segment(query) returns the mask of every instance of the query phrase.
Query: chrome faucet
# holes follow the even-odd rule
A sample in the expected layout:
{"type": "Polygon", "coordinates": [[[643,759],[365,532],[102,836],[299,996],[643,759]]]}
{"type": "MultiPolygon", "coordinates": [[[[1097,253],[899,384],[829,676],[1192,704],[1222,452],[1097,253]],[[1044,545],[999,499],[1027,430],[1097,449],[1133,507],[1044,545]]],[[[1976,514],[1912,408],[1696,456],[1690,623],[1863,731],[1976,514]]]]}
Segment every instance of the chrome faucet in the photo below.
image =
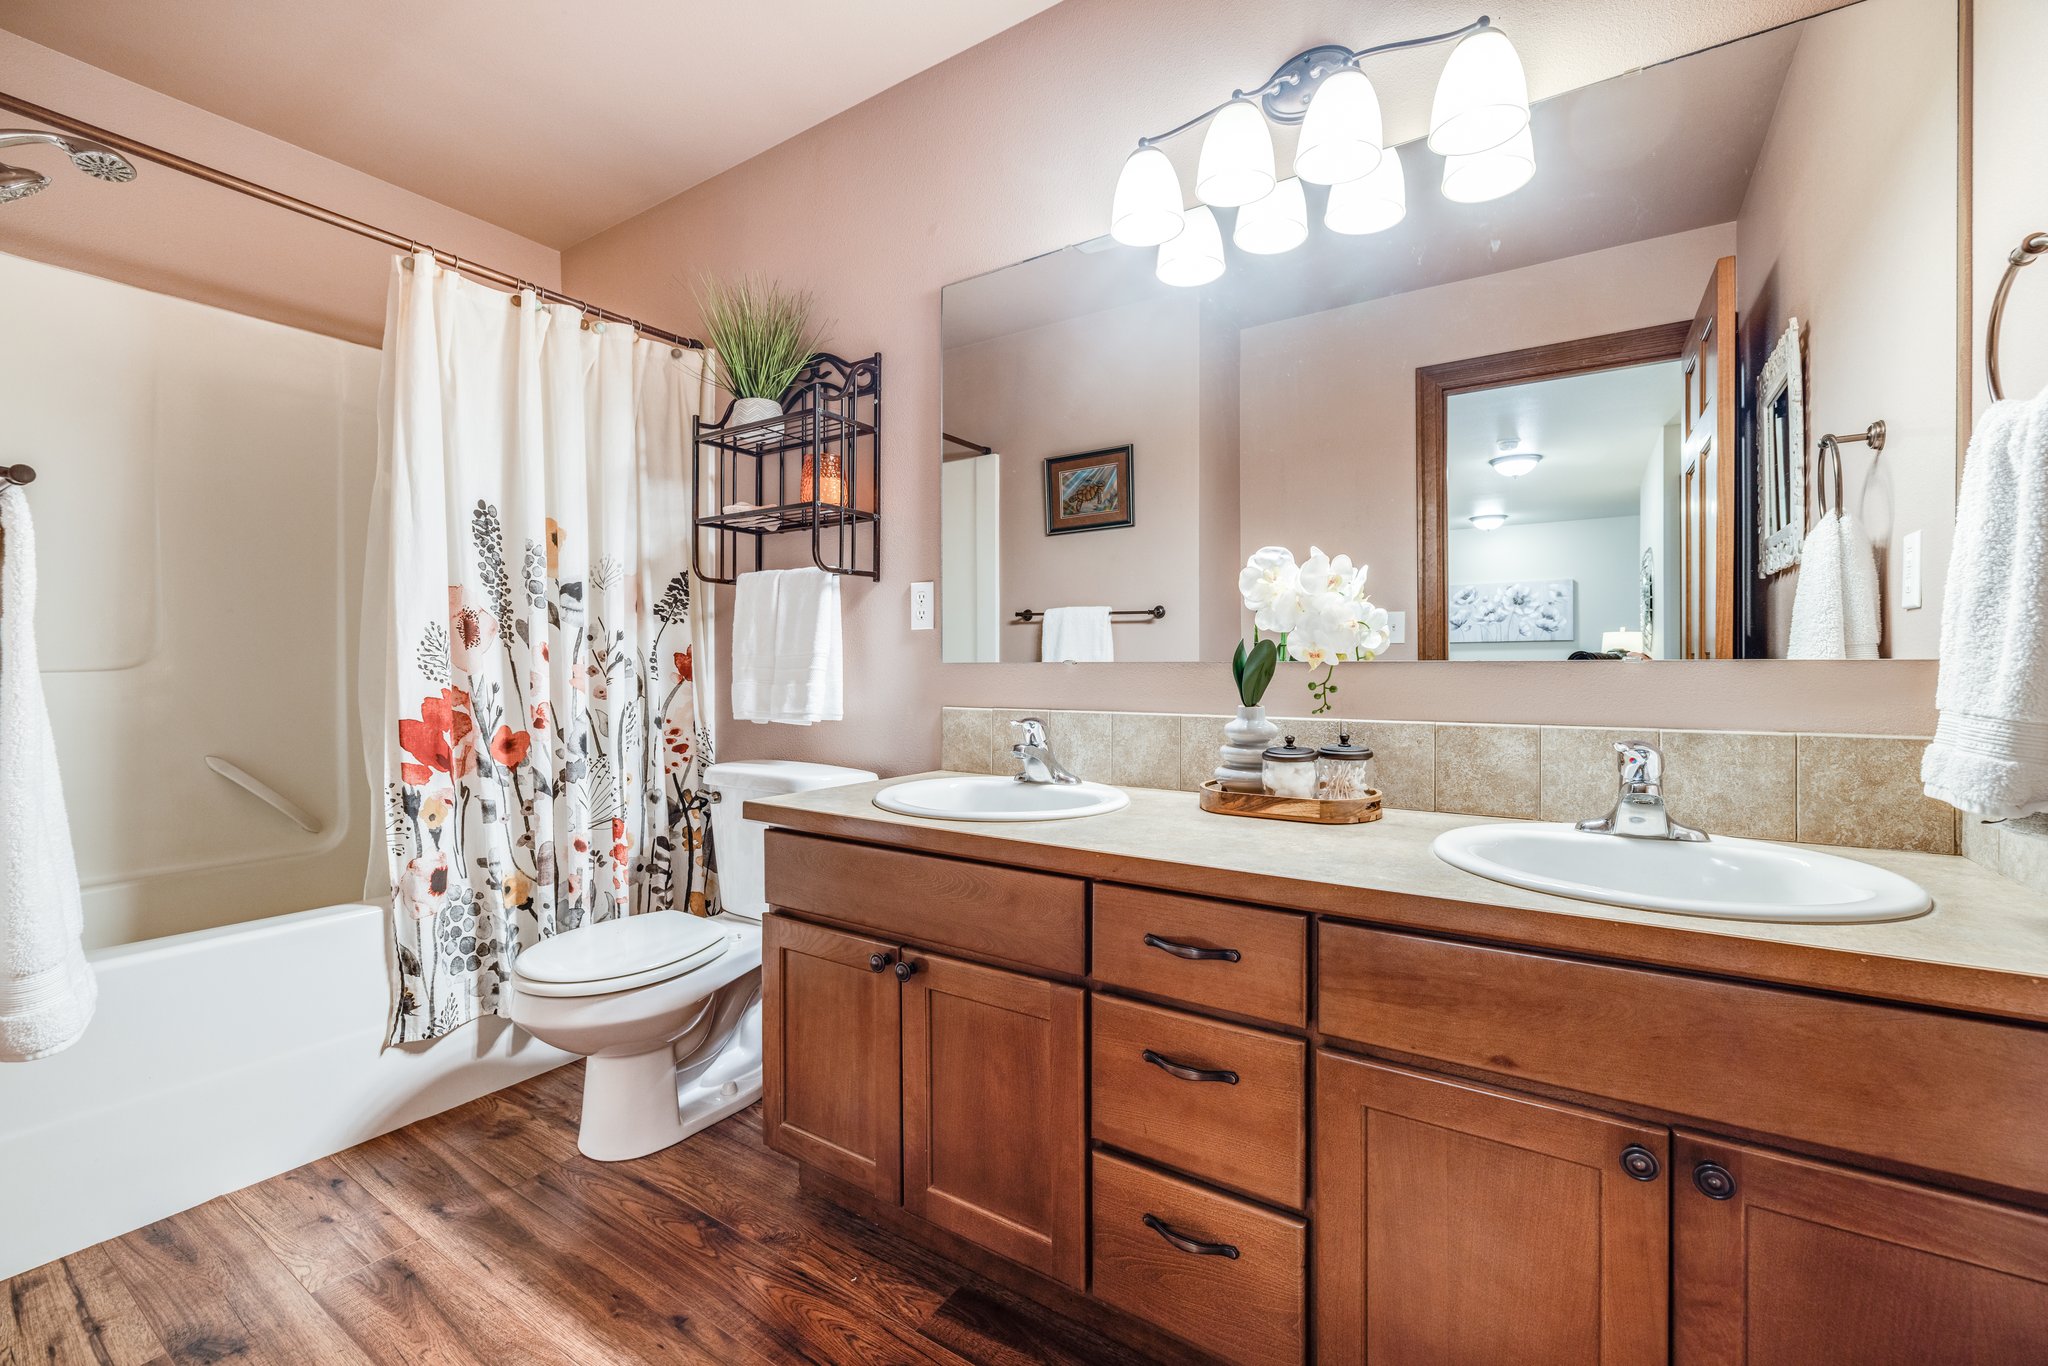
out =
{"type": "Polygon", "coordinates": [[[1011,753],[1020,761],[1021,769],[1015,780],[1021,783],[1044,784],[1077,784],[1080,780],[1057,762],[1050,749],[1044,722],[1036,718],[1025,718],[1011,723],[1021,731],[1021,740],[1011,747],[1011,753]]]}
{"type": "Polygon", "coordinates": [[[1614,747],[1617,755],[1619,790],[1614,808],[1605,817],[1580,820],[1575,826],[1580,831],[1635,838],[1703,842],[1710,838],[1703,832],[1669,819],[1662,794],[1662,756],[1656,748],[1641,742],[1617,742],[1614,747]]]}

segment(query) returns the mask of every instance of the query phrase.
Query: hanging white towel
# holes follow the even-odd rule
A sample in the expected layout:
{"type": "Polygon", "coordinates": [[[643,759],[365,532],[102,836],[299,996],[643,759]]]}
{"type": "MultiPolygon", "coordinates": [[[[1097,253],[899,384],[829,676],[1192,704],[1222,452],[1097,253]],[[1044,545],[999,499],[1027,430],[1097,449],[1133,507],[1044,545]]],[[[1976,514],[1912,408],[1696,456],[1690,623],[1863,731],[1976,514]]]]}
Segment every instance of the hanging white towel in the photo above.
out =
{"type": "Polygon", "coordinates": [[[74,1043],[86,1029],[96,1006],[96,979],[81,947],[83,919],[74,857],[54,743],[43,694],[33,632],[36,585],[34,536],[27,498],[19,487],[0,487],[0,1061],[28,1061],[55,1053],[74,1043]]]}
{"type": "Polygon", "coordinates": [[[1880,599],[1874,550],[1868,537],[1852,513],[1844,513],[1837,524],[1841,543],[1842,609],[1845,659],[1877,659],[1880,639],[1880,599]]]}
{"type": "Polygon", "coordinates": [[[1844,546],[1839,516],[1832,510],[1825,511],[1809,530],[1802,547],[1791,620],[1787,657],[1793,659],[1847,659],[1847,639],[1844,546]]]}
{"type": "Polygon", "coordinates": [[[735,597],[733,709],[735,720],[802,725],[842,719],[844,669],[839,578],[833,574],[813,568],[742,574],[735,597]]]}
{"type": "Polygon", "coordinates": [[[1041,661],[1046,662],[1113,662],[1114,654],[1109,608],[1105,606],[1056,607],[1046,611],[1041,639],[1041,661]]]}
{"type": "Polygon", "coordinates": [[[1922,777],[1926,795],[1989,819],[2011,819],[2048,809],[2048,390],[2032,399],[1997,402],[1983,416],[1966,458],[1944,600],[1935,738],[1923,757],[1922,777]]]}

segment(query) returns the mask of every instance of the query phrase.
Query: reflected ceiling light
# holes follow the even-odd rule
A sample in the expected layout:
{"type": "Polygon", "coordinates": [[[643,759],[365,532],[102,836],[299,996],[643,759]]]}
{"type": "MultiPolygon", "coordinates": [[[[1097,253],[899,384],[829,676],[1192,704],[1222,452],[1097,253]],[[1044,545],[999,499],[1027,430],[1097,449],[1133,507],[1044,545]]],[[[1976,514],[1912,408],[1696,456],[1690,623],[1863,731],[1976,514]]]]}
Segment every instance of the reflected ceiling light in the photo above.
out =
{"type": "Polygon", "coordinates": [[[1473,515],[1467,519],[1474,529],[1484,532],[1498,529],[1508,521],[1507,513],[1494,512],[1473,515]]]}
{"type": "Polygon", "coordinates": [[[1488,26],[1464,38],[1455,48],[1440,77],[1433,102],[1428,143],[1431,150],[1446,156],[1474,155],[1502,145],[1529,125],[1530,115],[1526,78],[1513,44],[1499,30],[1488,26]]]}
{"type": "Polygon", "coordinates": [[[1127,160],[1118,180],[1113,202],[1111,236],[1120,243],[1135,246],[1152,246],[1168,241],[1182,231],[1184,212],[1181,188],[1173,166],[1165,154],[1156,148],[1146,147],[1135,151],[1127,160]]]}
{"type": "Polygon", "coordinates": [[[1453,155],[1446,158],[1441,191],[1447,199],[1462,203],[1478,203],[1500,198],[1520,188],[1531,180],[1535,172],[1535,156],[1531,131],[1525,127],[1502,145],[1473,155],[1453,155]]]}
{"type": "Polygon", "coordinates": [[[1276,180],[1271,132],[1257,105],[1243,99],[1235,99],[1222,108],[1212,120],[1201,149],[1196,182],[1197,196],[1206,204],[1217,207],[1234,207],[1254,202],[1271,192],[1276,180]]]}
{"type": "Polygon", "coordinates": [[[1290,177],[1276,185],[1271,193],[1238,209],[1232,240],[1240,249],[1252,254],[1269,255],[1284,253],[1301,244],[1307,236],[1307,206],[1301,179],[1290,177]]]}
{"type": "Polygon", "coordinates": [[[1308,107],[1293,164],[1301,181],[1332,186],[1353,181],[1370,174],[1383,158],[1382,114],[1376,91],[1367,76],[1353,66],[1339,70],[1325,78],[1308,107]]]}
{"type": "Polygon", "coordinates": [[[1324,218],[1325,225],[1332,231],[1347,235],[1371,234],[1393,227],[1405,218],[1405,180],[1399,148],[1387,148],[1375,169],[1365,177],[1331,186],[1324,218]]]}
{"type": "Polygon", "coordinates": [[[1488,461],[1490,468],[1504,477],[1519,478],[1535,470],[1544,458],[1542,454],[1530,451],[1507,450],[1488,461]]]}
{"type": "Polygon", "coordinates": [[[1197,206],[1185,214],[1184,227],[1180,234],[1159,246],[1156,268],[1156,277],[1169,286],[1187,287],[1204,285],[1220,277],[1225,270],[1221,234],[1213,212],[1206,206],[1197,206]]]}

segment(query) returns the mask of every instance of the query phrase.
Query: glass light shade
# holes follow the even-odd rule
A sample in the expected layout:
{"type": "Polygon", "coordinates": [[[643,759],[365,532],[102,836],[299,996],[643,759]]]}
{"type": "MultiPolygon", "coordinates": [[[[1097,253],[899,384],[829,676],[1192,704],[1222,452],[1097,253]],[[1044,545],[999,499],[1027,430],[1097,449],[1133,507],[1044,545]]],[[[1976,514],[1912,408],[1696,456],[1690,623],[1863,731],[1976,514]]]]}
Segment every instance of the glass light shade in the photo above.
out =
{"type": "Polygon", "coordinates": [[[1533,471],[1544,458],[1539,452],[1510,452],[1491,458],[1488,465],[1497,473],[1508,478],[1519,478],[1533,471]]]}
{"type": "Polygon", "coordinates": [[[1530,116],[1526,78],[1514,46],[1499,29],[1488,27],[1463,39],[1452,53],[1440,77],[1433,102],[1428,147],[1444,156],[1471,155],[1499,146],[1527,127],[1530,116]]]}
{"type": "Polygon", "coordinates": [[[1256,103],[1237,99],[1220,110],[1211,121],[1200,152],[1196,185],[1197,196],[1206,204],[1222,208],[1244,205],[1264,197],[1273,189],[1276,179],[1272,139],[1266,120],[1256,103]]]}
{"type": "Polygon", "coordinates": [[[1238,209],[1232,240],[1240,249],[1253,254],[1271,255],[1286,252],[1301,244],[1307,236],[1307,206],[1301,179],[1292,177],[1278,183],[1268,195],[1238,209]]]}
{"type": "Polygon", "coordinates": [[[1133,246],[1154,246],[1169,240],[1182,230],[1184,210],[1181,189],[1174,168],[1166,155],[1157,148],[1140,148],[1128,158],[1120,174],[1113,199],[1111,235],[1117,242],[1133,246]]]}
{"type": "Polygon", "coordinates": [[[1368,175],[1381,162],[1383,133],[1381,109],[1375,89],[1362,71],[1349,67],[1325,78],[1310,100],[1295,156],[1294,169],[1302,181],[1324,185],[1342,184],[1368,175]]]}
{"type": "Polygon", "coordinates": [[[1332,185],[1323,221],[1331,231],[1349,235],[1362,235],[1382,231],[1398,224],[1405,217],[1405,179],[1399,148],[1386,148],[1383,157],[1373,171],[1363,178],[1332,185]]]}
{"type": "Polygon", "coordinates": [[[1185,214],[1183,231],[1177,236],[1159,246],[1156,268],[1157,278],[1168,285],[1190,287],[1209,283],[1223,274],[1225,266],[1221,234],[1213,212],[1207,206],[1197,206],[1185,214]]]}
{"type": "Polygon", "coordinates": [[[1526,127],[1505,144],[1470,156],[1451,156],[1446,158],[1441,191],[1448,200],[1464,203],[1478,203],[1500,198],[1527,184],[1535,174],[1535,155],[1530,130],[1526,127]]]}
{"type": "Polygon", "coordinates": [[[1480,531],[1491,531],[1499,528],[1507,522],[1509,516],[1504,513],[1488,513],[1470,516],[1468,520],[1473,528],[1480,531]]]}

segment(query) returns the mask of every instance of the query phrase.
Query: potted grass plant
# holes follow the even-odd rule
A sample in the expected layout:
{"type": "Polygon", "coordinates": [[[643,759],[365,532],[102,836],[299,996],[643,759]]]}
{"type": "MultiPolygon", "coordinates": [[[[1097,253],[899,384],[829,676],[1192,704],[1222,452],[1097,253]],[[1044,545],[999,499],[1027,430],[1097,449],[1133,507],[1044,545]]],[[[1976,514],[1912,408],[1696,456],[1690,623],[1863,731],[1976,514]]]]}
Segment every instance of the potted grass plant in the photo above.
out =
{"type": "Polygon", "coordinates": [[[706,277],[696,295],[707,340],[715,354],[718,381],[735,399],[728,421],[734,425],[774,417],[782,413],[781,398],[817,352],[821,330],[815,320],[815,299],[808,291],[790,291],[773,281],[749,276],[731,280],[706,277]]]}

